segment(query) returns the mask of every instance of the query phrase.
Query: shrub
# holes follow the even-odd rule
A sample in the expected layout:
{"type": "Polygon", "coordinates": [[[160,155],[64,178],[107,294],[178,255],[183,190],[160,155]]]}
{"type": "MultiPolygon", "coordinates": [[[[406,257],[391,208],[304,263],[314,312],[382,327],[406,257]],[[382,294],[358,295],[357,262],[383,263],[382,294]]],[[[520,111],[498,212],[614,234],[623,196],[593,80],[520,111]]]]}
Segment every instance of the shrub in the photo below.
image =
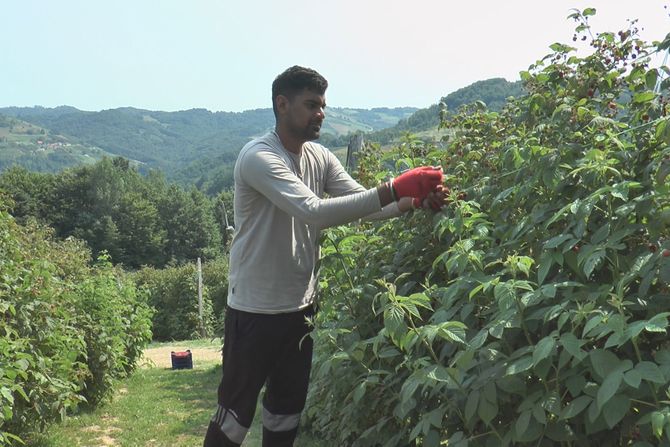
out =
{"type": "MultiPolygon", "coordinates": [[[[399,168],[423,164],[442,164],[452,190],[451,205],[433,216],[422,213],[360,230],[342,228],[330,231],[324,248],[323,305],[307,416],[310,425],[341,444],[360,446],[439,445],[447,441],[450,446],[509,445],[670,445],[670,350],[667,339],[670,268],[670,243],[667,225],[670,212],[670,133],[668,99],[653,92],[661,71],[648,68],[648,53],[670,47],[670,38],[655,46],[639,40],[635,22],[621,33],[600,33],[591,40],[596,52],[580,59],[568,45],[552,44],[552,53],[521,75],[528,95],[510,102],[500,113],[492,113],[482,103],[465,107],[443,124],[452,130],[445,152],[405,145],[394,155],[399,168]]],[[[591,8],[572,16],[578,23],[575,39],[591,35],[587,18],[595,12],[591,8]]]]}
{"type": "Polygon", "coordinates": [[[144,298],[127,278],[104,262],[91,266],[89,250],[77,240],[56,241],[51,237],[52,231],[34,224],[19,227],[8,213],[0,208],[0,316],[2,336],[0,340],[0,445],[12,445],[27,431],[40,430],[88,398],[93,405],[110,393],[113,380],[124,376],[133,369],[139,352],[150,339],[150,320],[144,298]],[[110,316],[120,311],[119,319],[110,316]],[[118,327],[118,319],[125,323],[118,327]]]}
{"type": "Polygon", "coordinates": [[[182,340],[200,337],[202,334],[211,335],[213,331],[213,321],[212,304],[207,287],[203,287],[203,323],[201,327],[198,304],[198,283],[196,267],[193,263],[177,267],[171,267],[160,270],[148,267],[136,272],[136,281],[150,293],[150,302],[155,311],[153,318],[153,337],[157,340],[182,340]]]}
{"type": "Polygon", "coordinates": [[[203,264],[203,282],[208,291],[208,295],[212,303],[212,307],[214,318],[214,334],[223,337],[224,329],[224,314],[227,303],[228,287],[228,263],[227,259],[221,258],[203,264]]]}

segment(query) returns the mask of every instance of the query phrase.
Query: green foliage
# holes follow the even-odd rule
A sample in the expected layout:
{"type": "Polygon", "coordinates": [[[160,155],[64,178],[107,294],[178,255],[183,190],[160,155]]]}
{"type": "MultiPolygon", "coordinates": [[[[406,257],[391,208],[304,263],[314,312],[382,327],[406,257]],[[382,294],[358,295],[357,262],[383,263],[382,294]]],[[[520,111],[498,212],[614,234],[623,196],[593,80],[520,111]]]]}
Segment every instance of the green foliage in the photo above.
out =
{"type": "MultiPolygon", "coordinates": [[[[0,171],[16,165],[43,172],[55,172],[67,167],[95,162],[104,156],[119,156],[132,161],[144,172],[158,169],[165,173],[168,178],[183,185],[195,185],[212,196],[232,186],[232,166],[241,147],[253,137],[265,132],[274,126],[274,116],[271,108],[250,110],[239,113],[229,112],[211,112],[201,109],[172,112],[164,112],[127,108],[91,112],[81,111],[71,107],[59,107],[51,109],[40,107],[27,108],[9,107],[0,110],[0,171]],[[50,150],[48,144],[54,138],[64,139],[71,145],[50,150]],[[2,137],[7,132],[11,137],[2,137]],[[48,136],[43,137],[44,128],[48,136]],[[37,144],[38,139],[45,144],[37,144]]],[[[410,115],[416,109],[404,108],[351,109],[331,108],[332,119],[326,121],[322,130],[327,139],[358,130],[376,130],[391,126],[410,115]]]]}
{"type": "Polygon", "coordinates": [[[69,292],[78,302],[77,306],[81,316],[79,323],[84,333],[87,363],[91,372],[85,383],[84,396],[89,404],[96,405],[109,396],[117,379],[125,376],[135,369],[143,348],[152,338],[151,325],[152,311],[145,301],[145,297],[136,289],[135,285],[126,279],[125,283],[120,280],[122,273],[113,269],[107,258],[102,257],[94,269],[69,292]]]}
{"type": "MultiPolygon", "coordinates": [[[[437,128],[440,124],[441,116],[452,111],[456,112],[460,107],[479,101],[483,102],[491,111],[500,111],[509,97],[517,97],[524,94],[521,81],[511,82],[501,78],[493,78],[487,80],[479,81],[451,93],[442,98],[438,104],[434,104],[427,108],[418,110],[408,117],[400,120],[394,126],[372,132],[365,136],[367,140],[386,144],[398,141],[406,132],[417,132],[437,128]]],[[[337,140],[338,145],[343,146],[348,144],[349,136],[337,140]]]]}
{"type": "Polygon", "coordinates": [[[137,283],[149,291],[151,304],[155,310],[153,318],[153,336],[155,340],[182,340],[194,338],[201,336],[211,336],[214,331],[215,320],[213,306],[219,313],[225,304],[227,289],[227,262],[222,261],[203,264],[203,289],[202,293],[203,307],[203,320],[201,325],[199,310],[198,297],[198,282],[197,269],[195,263],[188,264],[177,267],[168,267],[161,270],[149,267],[142,269],[134,274],[137,283]]]}
{"type": "MultiPolygon", "coordinates": [[[[554,44],[552,53],[521,75],[528,94],[512,101],[498,113],[476,103],[462,109],[442,124],[452,130],[444,151],[408,144],[395,157],[398,170],[420,164],[442,164],[451,193],[451,204],[437,214],[418,212],[401,219],[360,229],[340,228],[328,232],[323,251],[322,305],[307,416],[312,427],[340,445],[364,446],[513,445],[670,445],[670,348],[667,343],[670,266],[670,242],[668,236],[670,132],[668,99],[652,91],[661,71],[647,66],[647,55],[656,48],[638,39],[634,22],[622,33],[601,33],[593,39],[594,54],[579,58],[568,45],[554,44]]],[[[576,38],[589,33],[589,10],[573,15],[578,24],[576,38]]],[[[374,153],[360,163],[370,173],[385,160],[374,153]]]]}
{"type": "Polygon", "coordinates": [[[0,189],[9,193],[14,203],[12,212],[21,222],[33,217],[55,228],[57,235],[62,238],[73,236],[86,241],[96,256],[104,251],[108,253],[114,263],[135,269],[143,265],[163,266],[170,262],[180,263],[193,261],[198,257],[213,259],[223,251],[221,235],[225,231],[215,218],[214,202],[194,187],[187,191],[169,183],[155,171],[144,177],[123,158],[104,159],[93,165],[70,169],[57,174],[41,174],[31,173],[22,168],[13,168],[0,175],[0,189]]]}
{"type": "Polygon", "coordinates": [[[0,317],[1,325],[0,352],[0,445],[13,445],[26,430],[38,430],[61,417],[87,399],[92,406],[111,394],[113,382],[133,371],[142,349],[151,339],[150,312],[144,297],[126,276],[102,260],[91,267],[89,250],[78,240],[55,241],[51,231],[33,223],[22,228],[4,209],[0,212],[0,317]]]}
{"type": "Polygon", "coordinates": [[[36,172],[57,172],[73,165],[94,163],[106,155],[114,155],[105,152],[96,147],[82,144],[73,139],[52,133],[49,129],[42,128],[23,120],[0,114],[0,171],[19,166],[36,172]]]}
{"type": "Polygon", "coordinates": [[[214,317],[214,331],[216,335],[223,337],[224,331],[224,313],[227,302],[228,290],[228,260],[224,257],[219,259],[202,264],[203,278],[203,284],[208,292],[208,296],[212,304],[212,310],[214,317]]]}

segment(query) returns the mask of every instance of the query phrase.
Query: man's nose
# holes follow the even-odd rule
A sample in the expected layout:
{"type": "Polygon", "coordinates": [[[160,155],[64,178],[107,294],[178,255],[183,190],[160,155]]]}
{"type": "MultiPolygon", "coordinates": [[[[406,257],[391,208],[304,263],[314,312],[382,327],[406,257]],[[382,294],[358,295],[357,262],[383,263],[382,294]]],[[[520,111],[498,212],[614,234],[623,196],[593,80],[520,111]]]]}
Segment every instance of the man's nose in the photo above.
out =
{"type": "Polygon", "coordinates": [[[325,119],[325,110],[323,108],[319,108],[317,111],[317,116],[321,118],[319,119],[325,119]]]}

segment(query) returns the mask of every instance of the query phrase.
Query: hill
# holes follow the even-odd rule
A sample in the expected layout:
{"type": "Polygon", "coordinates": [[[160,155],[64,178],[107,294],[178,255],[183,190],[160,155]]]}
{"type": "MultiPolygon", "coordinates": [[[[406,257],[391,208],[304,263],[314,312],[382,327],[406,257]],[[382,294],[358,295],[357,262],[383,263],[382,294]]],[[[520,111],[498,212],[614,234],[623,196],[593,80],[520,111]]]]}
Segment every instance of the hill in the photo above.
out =
{"type": "MultiPolygon", "coordinates": [[[[65,167],[97,160],[106,155],[122,156],[138,165],[143,173],[153,169],[162,170],[167,178],[183,185],[195,185],[211,195],[232,186],[232,166],[239,150],[246,142],[272,128],[275,119],[270,108],[236,112],[213,112],[203,109],[196,109],[174,112],[153,111],[133,108],[110,109],[97,112],[84,111],[66,106],[53,108],[35,107],[28,108],[10,107],[0,109],[0,135],[0,171],[16,164],[38,171],[55,172],[65,167]],[[47,146],[55,143],[63,146],[47,146]]],[[[353,134],[365,134],[368,141],[390,144],[407,132],[437,138],[440,108],[437,103],[423,109],[409,107],[364,109],[354,108],[328,108],[320,142],[341,154],[353,134]]],[[[439,101],[451,111],[456,111],[461,105],[481,100],[492,110],[499,110],[508,97],[522,94],[521,81],[509,82],[501,77],[477,82],[444,96],[439,101]]]]}
{"type": "Polygon", "coordinates": [[[58,134],[48,129],[16,118],[0,115],[0,172],[16,165],[22,166],[32,171],[45,172],[56,172],[73,165],[90,164],[105,157],[114,155],[95,146],[80,143],[73,138],[58,134]]]}
{"type": "MultiPolygon", "coordinates": [[[[152,111],[132,108],[120,108],[94,112],[82,111],[72,107],[63,106],[55,108],[34,107],[28,108],[9,107],[0,109],[1,121],[5,123],[0,156],[0,170],[15,163],[39,171],[55,171],[80,162],[85,151],[67,159],[52,160],[38,155],[40,136],[57,135],[72,145],[77,144],[84,148],[96,148],[95,159],[106,153],[122,156],[141,165],[143,170],[160,169],[171,179],[192,178],[193,171],[199,169],[199,161],[222,157],[226,160],[234,157],[244,143],[273,127],[274,117],[271,109],[259,109],[242,112],[213,112],[203,109],[169,112],[152,111]],[[19,142],[27,144],[21,149],[19,142]]],[[[334,136],[360,131],[367,132],[390,126],[409,116],[418,109],[406,107],[402,108],[355,109],[333,108],[328,110],[329,117],[322,132],[334,136]]]]}
{"type": "MultiPolygon", "coordinates": [[[[396,141],[402,135],[408,132],[419,134],[435,135],[440,122],[440,108],[444,107],[448,113],[455,112],[462,106],[481,100],[490,110],[500,111],[510,97],[520,97],[524,92],[521,81],[510,82],[502,78],[491,78],[491,79],[479,81],[457,90],[441,98],[439,102],[428,107],[416,111],[408,117],[400,120],[394,125],[387,128],[370,132],[366,136],[366,140],[386,144],[396,141]]],[[[347,146],[350,136],[345,135],[332,141],[333,146],[347,146]]]]}

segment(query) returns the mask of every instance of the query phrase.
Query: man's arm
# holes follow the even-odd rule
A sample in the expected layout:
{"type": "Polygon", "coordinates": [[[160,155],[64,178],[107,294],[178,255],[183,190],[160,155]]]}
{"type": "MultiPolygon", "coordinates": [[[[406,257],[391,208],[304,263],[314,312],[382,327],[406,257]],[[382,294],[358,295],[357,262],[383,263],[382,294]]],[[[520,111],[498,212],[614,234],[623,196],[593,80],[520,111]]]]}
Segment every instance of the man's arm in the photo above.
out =
{"type": "Polygon", "coordinates": [[[390,203],[392,199],[389,186],[367,190],[361,186],[356,192],[345,196],[323,199],[317,196],[297,177],[293,173],[278,155],[270,151],[250,151],[240,157],[240,175],[244,181],[259,192],[285,212],[307,223],[323,228],[351,222],[378,211],[382,208],[381,203],[382,199],[390,203]]]}

